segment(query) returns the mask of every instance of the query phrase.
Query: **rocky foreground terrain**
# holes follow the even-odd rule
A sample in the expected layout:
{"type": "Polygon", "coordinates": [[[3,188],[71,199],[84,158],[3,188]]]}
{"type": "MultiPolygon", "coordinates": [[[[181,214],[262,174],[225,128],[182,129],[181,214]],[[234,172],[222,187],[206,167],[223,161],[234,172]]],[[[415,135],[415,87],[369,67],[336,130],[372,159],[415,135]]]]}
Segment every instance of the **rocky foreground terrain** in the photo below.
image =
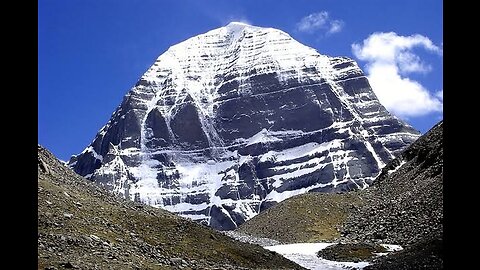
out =
{"type": "Polygon", "coordinates": [[[378,270],[389,269],[404,270],[427,269],[444,269],[443,256],[444,256],[443,247],[443,232],[437,231],[426,236],[418,242],[406,247],[405,249],[391,254],[385,257],[379,257],[373,261],[373,264],[366,267],[365,270],[378,270]]]}
{"type": "Polygon", "coordinates": [[[79,176],[62,164],[44,148],[38,145],[38,269],[62,269],[66,268],[81,269],[304,269],[299,266],[277,254],[266,250],[259,246],[240,242],[214,230],[177,216],[166,211],[115,197],[110,193],[79,176]]]}

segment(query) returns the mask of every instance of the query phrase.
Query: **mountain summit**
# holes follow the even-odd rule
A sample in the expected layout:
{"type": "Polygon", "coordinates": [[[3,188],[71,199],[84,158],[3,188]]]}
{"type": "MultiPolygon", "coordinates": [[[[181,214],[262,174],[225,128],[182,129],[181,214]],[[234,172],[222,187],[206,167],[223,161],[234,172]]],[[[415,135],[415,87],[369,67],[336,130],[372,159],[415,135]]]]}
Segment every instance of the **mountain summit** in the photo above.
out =
{"type": "Polygon", "coordinates": [[[282,30],[252,26],[235,22],[192,38],[171,47],[157,59],[127,94],[106,125],[99,131],[91,144],[80,154],[71,158],[69,165],[78,173],[122,196],[172,211],[193,219],[202,221],[217,229],[232,229],[272,205],[294,195],[311,191],[330,192],[366,188],[378,174],[383,165],[420,136],[417,131],[392,115],[380,104],[363,73],[354,60],[344,57],[330,57],[300,43],[282,30]]]}

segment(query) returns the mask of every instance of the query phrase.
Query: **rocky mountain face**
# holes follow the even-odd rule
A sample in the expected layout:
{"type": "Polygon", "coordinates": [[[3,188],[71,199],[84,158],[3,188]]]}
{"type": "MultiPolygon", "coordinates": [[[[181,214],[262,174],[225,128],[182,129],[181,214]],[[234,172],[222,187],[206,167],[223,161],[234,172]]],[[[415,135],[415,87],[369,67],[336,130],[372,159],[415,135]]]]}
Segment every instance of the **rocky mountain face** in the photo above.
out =
{"type": "Polygon", "coordinates": [[[71,158],[69,165],[79,174],[126,198],[169,210],[224,230],[233,229],[266,208],[289,197],[310,191],[329,192],[356,190],[367,187],[378,174],[383,166],[420,135],[417,131],[392,115],[379,103],[364,74],[354,60],[344,57],[329,57],[301,44],[284,32],[276,29],[251,26],[241,23],[231,23],[225,26],[191,38],[171,47],[159,57],[127,94],[108,122],[98,133],[91,144],[80,154],[71,158]]]}
{"type": "Polygon", "coordinates": [[[231,270],[262,269],[305,269],[279,255],[264,249],[257,245],[253,245],[234,240],[229,237],[210,228],[160,209],[120,198],[78,175],[58,161],[49,151],[39,145],[38,150],[38,269],[62,269],[66,268],[79,269],[227,269],[231,270]]]}

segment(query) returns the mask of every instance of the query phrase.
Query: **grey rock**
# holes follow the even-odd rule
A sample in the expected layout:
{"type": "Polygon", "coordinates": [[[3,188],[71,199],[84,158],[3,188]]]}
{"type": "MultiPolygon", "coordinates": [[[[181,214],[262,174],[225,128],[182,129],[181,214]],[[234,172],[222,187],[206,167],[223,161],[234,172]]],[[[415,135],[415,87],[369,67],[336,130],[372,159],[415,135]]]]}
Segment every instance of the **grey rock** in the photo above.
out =
{"type": "Polygon", "coordinates": [[[97,236],[92,234],[92,235],[89,236],[90,238],[96,241],[101,241],[101,239],[97,236]]]}
{"type": "Polygon", "coordinates": [[[172,265],[174,265],[181,264],[184,260],[181,258],[176,257],[174,258],[170,258],[170,261],[172,265]]]}

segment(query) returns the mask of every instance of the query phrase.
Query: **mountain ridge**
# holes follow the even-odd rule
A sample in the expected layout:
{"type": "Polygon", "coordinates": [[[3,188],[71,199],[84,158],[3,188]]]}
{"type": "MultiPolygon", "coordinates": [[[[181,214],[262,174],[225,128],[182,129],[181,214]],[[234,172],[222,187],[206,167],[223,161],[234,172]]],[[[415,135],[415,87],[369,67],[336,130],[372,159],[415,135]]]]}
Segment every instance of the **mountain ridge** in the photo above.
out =
{"type": "Polygon", "coordinates": [[[106,125],[100,130],[91,144],[80,154],[71,158],[69,164],[75,171],[117,194],[183,215],[222,230],[233,229],[259,212],[291,196],[309,191],[332,192],[366,188],[380,171],[381,167],[420,135],[418,131],[392,115],[380,104],[362,71],[351,58],[322,56],[316,50],[300,43],[281,30],[252,26],[242,23],[233,23],[188,39],[171,47],[157,59],[127,94],[106,125]]]}

